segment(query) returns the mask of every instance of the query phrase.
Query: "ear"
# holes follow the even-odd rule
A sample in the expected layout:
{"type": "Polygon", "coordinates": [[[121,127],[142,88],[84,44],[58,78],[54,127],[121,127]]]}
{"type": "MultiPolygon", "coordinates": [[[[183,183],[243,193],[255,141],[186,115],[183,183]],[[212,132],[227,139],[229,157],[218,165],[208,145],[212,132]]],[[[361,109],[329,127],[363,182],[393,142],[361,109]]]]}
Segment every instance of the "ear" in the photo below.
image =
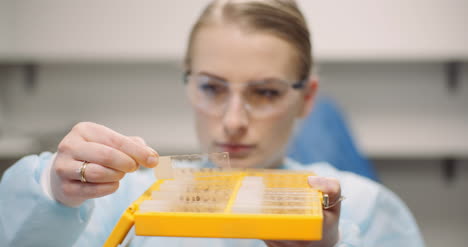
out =
{"type": "Polygon", "coordinates": [[[313,107],[314,103],[314,102],[318,88],[318,78],[314,76],[310,76],[312,77],[309,77],[308,81],[305,85],[304,92],[302,95],[303,99],[303,103],[302,108],[299,112],[298,116],[299,118],[303,118],[307,116],[311,111],[313,107]]]}

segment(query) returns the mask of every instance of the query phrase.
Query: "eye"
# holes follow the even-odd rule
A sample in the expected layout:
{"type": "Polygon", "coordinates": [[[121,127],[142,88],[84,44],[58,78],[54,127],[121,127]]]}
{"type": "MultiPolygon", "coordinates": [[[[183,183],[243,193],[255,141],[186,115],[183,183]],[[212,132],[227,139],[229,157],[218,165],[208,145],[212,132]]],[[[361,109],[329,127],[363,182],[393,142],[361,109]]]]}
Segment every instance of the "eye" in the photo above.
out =
{"type": "Polygon", "coordinates": [[[213,94],[219,94],[224,92],[225,90],[225,86],[218,83],[204,83],[199,86],[202,91],[206,93],[213,94]]]}
{"type": "Polygon", "coordinates": [[[214,98],[212,97],[220,98],[218,97],[223,97],[230,92],[228,92],[229,90],[227,86],[226,86],[224,82],[205,76],[206,77],[200,77],[198,83],[198,87],[200,92],[207,97],[214,98]]]}
{"type": "Polygon", "coordinates": [[[255,95],[266,98],[271,99],[275,99],[281,96],[281,95],[280,91],[276,89],[264,88],[256,88],[254,91],[255,95]]]}

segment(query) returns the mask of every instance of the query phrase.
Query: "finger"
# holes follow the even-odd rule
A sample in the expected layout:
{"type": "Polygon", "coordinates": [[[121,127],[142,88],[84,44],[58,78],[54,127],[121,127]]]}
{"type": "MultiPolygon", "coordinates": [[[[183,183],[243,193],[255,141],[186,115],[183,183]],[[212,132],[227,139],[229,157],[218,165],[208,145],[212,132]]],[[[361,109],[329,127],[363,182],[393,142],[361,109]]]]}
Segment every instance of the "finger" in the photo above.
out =
{"type": "MultiPolygon", "coordinates": [[[[84,170],[84,177],[88,183],[101,183],[116,182],[123,178],[125,174],[124,172],[109,168],[98,164],[92,163],[88,163],[84,170]]],[[[81,181],[81,169],[83,165],[83,161],[72,161],[71,164],[68,164],[69,168],[61,171],[61,177],[66,179],[71,180],[81,181]]]]}
{"type": "Polygon", "coordinates": [[[129,136],[130,139],[133,140],[133,141],[146,146],[146,143],[144,139],[138,136],[129,136]]]}
{"type": "Polygon", "coordinates": [[[329,200],[330,204],[334,204],[336,205],[323,211],[324,217],[323,225],[324,229],[324,234],[322,239],[320,242],[324,243],[323,246],[335,246],[339,238],[339,222],[341,207],[341,203],[339,199],[341,195],[341,189],[340,184],[338,180],[334,178],[327,178],[314,176],[310,176],[308,179],[309,185],[329,195],[329,200]]]}
{"type": "MultiPolygon", "coordinates": [[[[331,204],[335,203],[340,198],[341,194],[341,189],[340,184],[338,180],[334,178],[328,178],[315,176],[311,176],[307,178],[310,186],[319,190],[323,192],[324,193],[328,194],[329,198],[331,204]]],[[[339,204],[335,206],[337,207],[329,208],[332,209],[337,208],[339,211],[339,204]]]]}
{"type": "MultiPolygon", "coordinates": [[[[122,179],[125,175],[125,173],[124,172],[105,167],[97,164],[91,163],[89,163],[86,167],[84,174],[84,177],[88,183],[104,183],[117,182],[122,179]]],[[[82,174],[78,174],[79,176],[80,177],[76,180],[80,180],[82,174]]]]}
{"type": "Polygon", "coordinates": [[[74,146],[76,147],[71,155],[73,159],[80,161],[86,161],[92,163],[98,164],[113,169],[124,172],[134,172],[137,168],[137,163],[131,157],[120,151],[111,147],[97,143],[89,142],[78,142],[74,146]]]}
{"type": "MultiPolygon", "coordinates": [[[[146,143],[146,141],[142,138],[138,136],[130,136],[129,138],[133,141],[143,145],[146,146],[147,146],[146,143]]],[[[136,165],[139,167],[139,164],[136,165]]]]}
{"type": "Polygon", "coordinates": [[[70,197],[79,197],[84,199],[95,198],[105,196],[114,192],[119,188],[119,182],[101,183],[82,183],[78,181],[72,181],[63,184],[62,187],[64,195],[70,197]]]}
{"type": "Polygon", "coordinates": [[[338,180],[334,178],[330,178],[314,176],[309,176],[308,179],[309,185],[329,195],[330,199],[338,199],[341,195],[341,193],[340,184],[338,180]]]}
{"type": "Polygon", "coordinates": [[[147,146],[137,142],[104,126],[92,123],[79,123],[74,128],[86,141],[91,142],[95,142],[109,146],[121,151],[126,154],[133,158],[137,163],[150,168],[157,166],[159,156],[157,152],[147,146]]]}

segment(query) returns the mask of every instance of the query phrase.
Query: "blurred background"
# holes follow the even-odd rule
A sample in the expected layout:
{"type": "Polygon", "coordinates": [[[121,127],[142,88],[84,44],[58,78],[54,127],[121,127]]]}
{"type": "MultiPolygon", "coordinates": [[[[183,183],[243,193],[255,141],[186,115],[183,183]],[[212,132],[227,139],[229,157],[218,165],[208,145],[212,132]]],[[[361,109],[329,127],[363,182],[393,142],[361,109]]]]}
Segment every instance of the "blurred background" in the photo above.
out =
{"type": "MultiPolygon", "coordinates": [[[[468,242],[468,197],[468,0],[377,0],[333,1],[304,0],[298,1],[307,18],[313,34],[314,54],[321,83],[321,94],[333,97],[345,114],[357,145],[376,167],[381,182],[397,193],[408,205],[416,217],[428,246],[465,246],[468,242]]],[[[182,59],[190,27],[207,1],[203,0],[156,1],[152,0],[130,1],[100,0],[93,1],[49,0],[0,0],[0,174],[22,156],[47,151],[55,151],[57,144],[75,123],[82,121],[95,121],[127,135],[139,135],[163,155],[198,152],[190,108],[184,96],[182,59]]]]}

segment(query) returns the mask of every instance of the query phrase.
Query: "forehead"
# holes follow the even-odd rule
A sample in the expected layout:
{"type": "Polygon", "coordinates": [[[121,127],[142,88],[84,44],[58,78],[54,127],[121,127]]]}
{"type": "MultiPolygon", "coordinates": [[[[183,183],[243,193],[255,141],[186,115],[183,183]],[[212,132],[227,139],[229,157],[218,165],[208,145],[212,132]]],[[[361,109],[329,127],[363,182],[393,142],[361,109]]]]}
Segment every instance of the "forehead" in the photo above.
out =
{"type": "Polygon", "coordinates": [[[294,63],[295,55],[294,50],[289,43],[271,34],[265,32],[245,31],[238,26],[226,24],[203,26],[196,35],[192,49],[192,70],[195,72],[206,72],[221,76],[228,80],[239,81],[246,81],[267,78],[275,78],[287,80],[294,80],[296,75],[294,63]]]}

